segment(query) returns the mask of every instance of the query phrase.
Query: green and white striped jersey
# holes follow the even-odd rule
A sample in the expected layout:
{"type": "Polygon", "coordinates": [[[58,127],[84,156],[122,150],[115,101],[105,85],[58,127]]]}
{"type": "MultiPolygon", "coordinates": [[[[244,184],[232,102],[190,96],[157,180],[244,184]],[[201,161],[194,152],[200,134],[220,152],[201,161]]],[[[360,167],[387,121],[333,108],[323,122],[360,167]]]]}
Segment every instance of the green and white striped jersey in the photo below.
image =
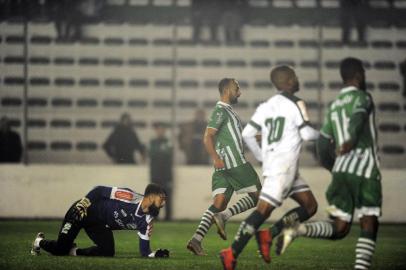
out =
{"type": "Polygon", "coordinates": [[[242,130],[242,125],[238,116],[230,105],[219,100],[211,114],[207,128],[217,129],[215,147],[216,151],[225,164],[225,169],[229,169],[237,167],[246,163],[247,162],[244,156],[242,136],[241,134],[242,130]]]}
{"type": "Polygon", "coordinates": [[[350,120],[353,115],[359,113],[367,114],[367,121],[361,123],[362,127],[360,132],[357,136],[357,141],[354,149],[350,152],[337,158],[332,171],[336,173],[342,172],[366,178],[371,178],[380,179],[379,164],[377,153],[377,134],[376,130],[374,106],[372,96],[366,92],[351,86],[342,89],[339,95],[331,104],[325,117],[324,123],[320,133],[327,138],[333,138],[337,148],[345,142],[353,139],[350,134],[350,120]]]}

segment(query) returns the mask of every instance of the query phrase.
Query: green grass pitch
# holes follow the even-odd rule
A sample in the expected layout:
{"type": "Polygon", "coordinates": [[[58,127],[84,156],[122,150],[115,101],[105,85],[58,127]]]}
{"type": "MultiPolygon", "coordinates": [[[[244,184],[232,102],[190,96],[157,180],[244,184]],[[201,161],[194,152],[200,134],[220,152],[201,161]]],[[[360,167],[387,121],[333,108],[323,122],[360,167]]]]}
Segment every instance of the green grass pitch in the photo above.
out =
{"type": "MultiPolygon", "coordinates": [[[[138,249],[138,237],[135,231],[115,231],[116,254],[114,258],[57,257],[49,255],[43,252],[40,256],[31,256],[29,252],[32,240],[38,231],[43,231],[48,239],[56,238],[60,222],[54,221],[0,221],[0,269],[93,269],[97,270],[120,269],[222,269],[218,255],[219,250],[230,245],[231,240],[223,241],[217,235],[213,227],[204,241],[204,247],[209,255],[202,257],[194,256],[184,247],[196,228],[197,222],[155,222],[151,245],[153,249],[160,248],[168,248],[171,252],[171,259],[147,259],[139,258],[138,249]]],[[[253,238],[238,260],[237,269],[352,269],[354,258],[354,248],[359,232],[358,226],[354,225],[350,234],[346,239],[338,241],[299,239],[293,244],[283,256],[277,257],[272,249],[273,262],[267,266],[257,254],[255,241],[253,238]]],[[[381,225],[378,240],[377,247],[373,262],[373,269],[406,269],[406,225],[381,225]]],[[[83,230],[79,235],[76,242],[79,246],[83,247],[91,245],[91,241],[87,237],[83,230]]],[[[233,237],[240,223],[228,223],[227,228],[229,239],[233,237]]]]}

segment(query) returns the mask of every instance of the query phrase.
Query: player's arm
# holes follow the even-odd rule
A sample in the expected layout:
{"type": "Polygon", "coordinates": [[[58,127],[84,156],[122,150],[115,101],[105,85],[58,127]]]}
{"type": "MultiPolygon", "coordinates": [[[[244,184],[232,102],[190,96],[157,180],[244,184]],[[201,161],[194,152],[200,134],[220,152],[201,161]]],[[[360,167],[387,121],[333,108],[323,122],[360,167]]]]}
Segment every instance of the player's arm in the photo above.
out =
{"type": "Polygon", "coordinates": [[[90,202],[95,202],[102,199],[106,199],[110,198],[112,191],[113,188],[112,187],[102,186],[97,186],[93,188],[85,197],[89,199],[90,202]]]}
{"type": "Polygon", "coordinates": [[[216,151],[215,146],[217,133],[221,128],[226,119],[226,113],[223,108],[216,107],[212,112],[210,116],[206,130],[203,138],[203,142],[206,150],[212,159],[213,160],[213,164],[216,169],[221,169],[225,167],[224,162],[216,151]]]}
{"type": "Polygon", "coordinates": [[[321,166],[330,171],[331,171],[334,165],[335,160],[336,156],[335,153],[335,149],[336,145],[334,139],[334,134],[331,120],[330,115],[331,112],[329,108],[324,118],[323,124],[320,131],[320,135],[316,143],[317,156],[321,166]]]}
{"type": "Polygon", "coordinates": [[[94,203],[102,199],[106,198],[110,198],[111,193],[112,189],[111,187],[101,186],[96,186],[84,197],[78,201],[72,209],[71,216],[72,217],[74,221],[79,221],[83,220],[84,217],[87,216],[87,211],[90,206],[94,203]]]}
{"type": "Polygon", "coordinates": [[[318,139],[320,135],[321,134],[308,123],[303,124],[305,125],[300,126],[300,128],[299,130],[301,138],[306,141],[314,141],[318,139]]]}
{"type": "Polygon", "coordinates": [[[335,142],[330,138],[325,136],[321,133],[316,143],[317,155],[321,166],[330,171],[331,171],[334,165],[335,159],[335,142]]]}
{"type": "Polygon", "coordinates": [[[142,239],[141,235],[140,237],[139,242],[139,250],[142,257],[149,257],[150,253],[151,255],[152,253],[150,246],[150,242],[148,238],[148,240],[142,239]]]}
{"type": "Polygon", "coordinates": [[[304,100],[300,100],[296,103],[299,109],[300,116],[298,117],[299,121],[299,133],[301,137],[304,141],[314,141],[318,139],[320,134],[318,131],[311,126],[306,106],[304,100]]]}
{"type": "Polygon", "coordinates": [[[150,219],[148,224],[146,228],[142,229],[138,232],[139,240],[139,250],[142,257],[149,258],[168,258],[169,256],[169,250],[165,249],[157,249],[156,251],[152,251],[150,247],[150,239],[149,239],[151,235],[153,226],[152,225],[152,219],[150,219]]]}
{"type": "Polygon", "coordinates": [[[244,140],[248,147],[254,155],[257,160],[261,162],[262,162],[262,152],[260,147],[257,141],[256,135],[261,129],[260,125],[251,120],[245,127],[242,133],[242,136],[244,140]]]}
{"type": "Polygon", "coordinates": [[[110,199],[118,200],[127,202],[131,201],[134,197],[134,193],[131,189],[113,187],[101,186],[96,186],[80,200],[76,204],[74,208],[73,206],[72,213],[72,217],[77,221],[81,221],[87,214],[87,209],[94,203],[101,200],[110,199]]]}
{"type": "Polygon", "coordinates": [[[217,129],[209,127],[207,127],[205,132],[203,140],[205,148],[208,153],[212,159],[213,161],[214,166],[216,169],[220,169],[225,167],[224,162],[220,157],[216,151],[215,148],[215,141],[217,130],[217,129]]]}

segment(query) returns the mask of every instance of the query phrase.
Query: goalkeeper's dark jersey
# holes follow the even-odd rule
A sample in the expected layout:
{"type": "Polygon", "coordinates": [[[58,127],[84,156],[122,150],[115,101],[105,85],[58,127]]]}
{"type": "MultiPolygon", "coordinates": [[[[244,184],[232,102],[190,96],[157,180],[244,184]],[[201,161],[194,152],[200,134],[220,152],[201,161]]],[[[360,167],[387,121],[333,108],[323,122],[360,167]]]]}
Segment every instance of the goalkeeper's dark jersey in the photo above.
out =
{"type": "MultiPolygon", "coordinates": [[[[137,193],[127,188],[97,186],[86,195],[86,196],[92,203],[88,210],[88,218],[95,219],[105,224],[112,230],[137,230],[140,238],[146,247],[149,250],[149,244],[150,224],[153,218],[149,215],[143,212],[141,206],[141,202],[143,198],[143,195],[137,193]]],[[[143,246],[141,249],[145,249],[143,246]]]]}
{"type": "Polygon", "coordinates": [[[369,94],[352,86],[342,89],[338,96],[329,107],[321,132],[323,136],[334,139],[337,147],[348,141],[354,141],[350,133],[353,115],[360,113],[365,115],[366,120],[362,123],[354,123],[361,126],[360,132],[357,136],[354,149],[351,152],[337,158],[332,171],[334,173],[346,173],[366,178],[380,179],[379,164],[377,153],[377,134],[375,124],[375,117],[374,106],[372,98],[369,94]]]}

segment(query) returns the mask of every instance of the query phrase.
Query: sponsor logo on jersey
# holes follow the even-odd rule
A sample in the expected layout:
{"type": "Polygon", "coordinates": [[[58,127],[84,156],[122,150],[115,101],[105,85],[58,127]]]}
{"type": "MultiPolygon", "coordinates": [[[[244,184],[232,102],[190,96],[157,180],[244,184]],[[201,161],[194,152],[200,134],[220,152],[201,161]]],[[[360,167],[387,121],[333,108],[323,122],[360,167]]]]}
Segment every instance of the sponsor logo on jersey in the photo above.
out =
{"type": "Polygon", "coordinates": [[[331,108],[334,109],[335,109],[335,107],[339,106],[339,107],[343,106],[352,102],[353,97],[349,95],[347,95],[342,99],[338,99],[335,101],[333,103],[331,108]]]}
{"type": "Polygon", "coordinates": [[[125,191],[120,190],[116,191],[114,195],[116,199],[131,201],[132,200],[134,196],[133,197],[133,193],[126,191],[125,191]]]}
{"type": "Polygon", "coordinates": [[[138,229],[137,228],[137,225],[134,223],[129,223],[126,225],[127,229],[134,230],[138,229]]]}
{"type": "Polygon", "coordinates": [[[124,228],[125,226],[122,220],[120,219],[115,219],[115,221],[118,225],[119,227],[124,228]]]}

